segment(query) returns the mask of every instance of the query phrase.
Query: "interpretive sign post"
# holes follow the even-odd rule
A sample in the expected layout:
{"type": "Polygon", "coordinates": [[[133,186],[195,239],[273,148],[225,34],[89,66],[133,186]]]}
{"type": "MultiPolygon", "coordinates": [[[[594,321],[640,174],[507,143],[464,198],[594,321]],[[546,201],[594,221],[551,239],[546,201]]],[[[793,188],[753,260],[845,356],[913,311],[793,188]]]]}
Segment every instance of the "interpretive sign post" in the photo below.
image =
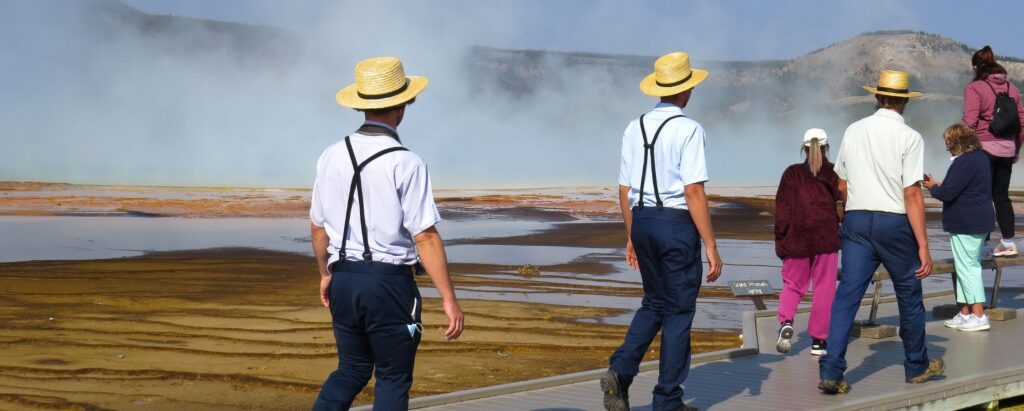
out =
{"type": "Polygon", "coordinates": [[[767,280],[748,280],[744,281],[730,281],[729,285],[734,295],[738,297],[747,296],[751,298],[758,310],[766,310],[767,308],[763,300],[763,296],[771,295],[775,295],[776,291],[767,280]]]}

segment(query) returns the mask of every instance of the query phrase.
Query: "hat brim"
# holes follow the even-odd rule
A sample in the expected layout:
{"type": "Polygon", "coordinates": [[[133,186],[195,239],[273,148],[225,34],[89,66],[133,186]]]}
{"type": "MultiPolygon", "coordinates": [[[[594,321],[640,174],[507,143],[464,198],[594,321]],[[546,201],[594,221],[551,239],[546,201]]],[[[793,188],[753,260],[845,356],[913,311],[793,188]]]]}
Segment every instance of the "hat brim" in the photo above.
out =
{"type": "Polygon", "coordinates": [[[880,91],[873,87],[865,85],[863,88],[873,94],[883,95],[895,97],[915,98],[919,98],[923,96],[923,94],[919,92],[912,91],[907,93],[896,93],[884,91],[880,91]]]}
{"type": "Polygon", "coordinates": [[[691,78],[685,82],[681,84],[669,87],[664,87],[657,84],[654,73],[647,76],[640,82],[640,89],[645,94],[658,97],[670,96],[681,93],[694,87],[705,80],[709,76],[709,71],[697,69],[692,69],[691,78]]]}
{"type": "Polygon", "coordinates": [[[399,105],[407,102],[413,99],[425,89],[429,82],[428,78],[423,76],[407,76],[408,85],[406,90],[401,93],[381,99],[367,99],[359,96],[355,82],[343,88],[336,95],[336,99],[337,103],[343,106],[359,110],[365,110],[382,109],[399,105]]]}

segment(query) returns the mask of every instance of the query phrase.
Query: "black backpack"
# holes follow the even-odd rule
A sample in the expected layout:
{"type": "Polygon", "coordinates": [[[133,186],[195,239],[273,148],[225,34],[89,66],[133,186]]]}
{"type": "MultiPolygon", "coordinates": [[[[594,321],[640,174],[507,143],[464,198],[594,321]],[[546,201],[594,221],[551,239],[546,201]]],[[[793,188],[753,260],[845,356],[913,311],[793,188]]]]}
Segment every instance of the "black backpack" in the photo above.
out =
{"type": "Polygon", "coordinates": [[[1008,95],[1009,87],[1009,83],[1007,87],[1007,92],[997,93],[992,85],[987,81],[982,80],[992,90],[996,97],[989,128],[989,130],[994,136],[1002,138],[1012,138],[1016,139],[1021,130],[1021,125],[1016,102],[1008,95]]]}

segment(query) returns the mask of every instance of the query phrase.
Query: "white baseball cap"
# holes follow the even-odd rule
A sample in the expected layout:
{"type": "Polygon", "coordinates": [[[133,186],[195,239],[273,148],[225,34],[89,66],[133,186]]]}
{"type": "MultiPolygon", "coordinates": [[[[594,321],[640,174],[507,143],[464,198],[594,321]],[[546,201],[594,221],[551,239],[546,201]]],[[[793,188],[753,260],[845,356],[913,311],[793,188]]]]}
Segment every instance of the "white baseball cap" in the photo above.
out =
{"type": "Polygon", "coordinates": [[[815,138],[819,139],[819,144],[823,145],[827,144],[827,136],[826,132],[822,129],[818,128],[811,128],[806,131],[804,135],[804,146],[810,147],[810,141],[815,138]]]}

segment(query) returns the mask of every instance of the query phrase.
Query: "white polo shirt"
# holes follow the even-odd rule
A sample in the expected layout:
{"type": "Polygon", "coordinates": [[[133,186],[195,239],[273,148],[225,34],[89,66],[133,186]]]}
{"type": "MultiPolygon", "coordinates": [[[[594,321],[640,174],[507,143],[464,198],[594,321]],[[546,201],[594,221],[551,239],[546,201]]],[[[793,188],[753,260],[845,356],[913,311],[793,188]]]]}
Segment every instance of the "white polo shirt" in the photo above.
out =
{"type": "Polygon", "coordinates": [[[880,108],[873,114],[850,125],[846,131],[835,164],[835,171],[840,178],[847,181],[848,194],[846,211],[863,210],[906,214],[903,189],[916,184],[923,179],[923,138],[917,131],[906,125],[903,117],[894,111],[880,108]]]}
{"type": "MultiPolygon", "coordinates": [[[[362,261],[365,241],[369,242],[373,260],[392,264],[409,265],[416,263],[419,258],[412,238],[442,220],[433,199],[430,177],[426,165],[419,156],[409,151],[398,151],[386,154],[369,163],[361,173],[367,227],[369,240],[363,239],[360,227],[358,193],[352,208],[345,254],[348,260],[362,261]]],[[[344,139],[326,148],[317,162],[310,215],[313,224],[325,228],[329,236],[329,266],[338,260],[338,251],[341,246],[353,170],[344,139]]],[[[358,163],[381,150],[401,145],[398,141],[386,135],[367,135],[356,133],[350,137],[358,163]]]]}
{"type": "MultiPolygon", "coordinates": [[[[688,209],[685,196],[685,185],[708,181],[708,176],[705,155],[705,131],[699,123],[687,117],[672,119],[665,125],[653,147],[655,158],[658,191],[665,207],[688,209]]],[[[641,178],[646,172],[643,197],[645,206],[656,206],[650,159],[644,171],[644,144],[638,118],[630,123],[625,130],[623,137],[619,178],[619,185],[631,187],[629,199],[632,206],[637,206],[641,196],[640,190],[641,178]]],[[[666,104],[658,104],[656,108],[644,115],[644,126],[647,133],[648,142],[652,140],[659,126],[670,117],[683,114],[682,109],[674,105],[666,104]]]]}

